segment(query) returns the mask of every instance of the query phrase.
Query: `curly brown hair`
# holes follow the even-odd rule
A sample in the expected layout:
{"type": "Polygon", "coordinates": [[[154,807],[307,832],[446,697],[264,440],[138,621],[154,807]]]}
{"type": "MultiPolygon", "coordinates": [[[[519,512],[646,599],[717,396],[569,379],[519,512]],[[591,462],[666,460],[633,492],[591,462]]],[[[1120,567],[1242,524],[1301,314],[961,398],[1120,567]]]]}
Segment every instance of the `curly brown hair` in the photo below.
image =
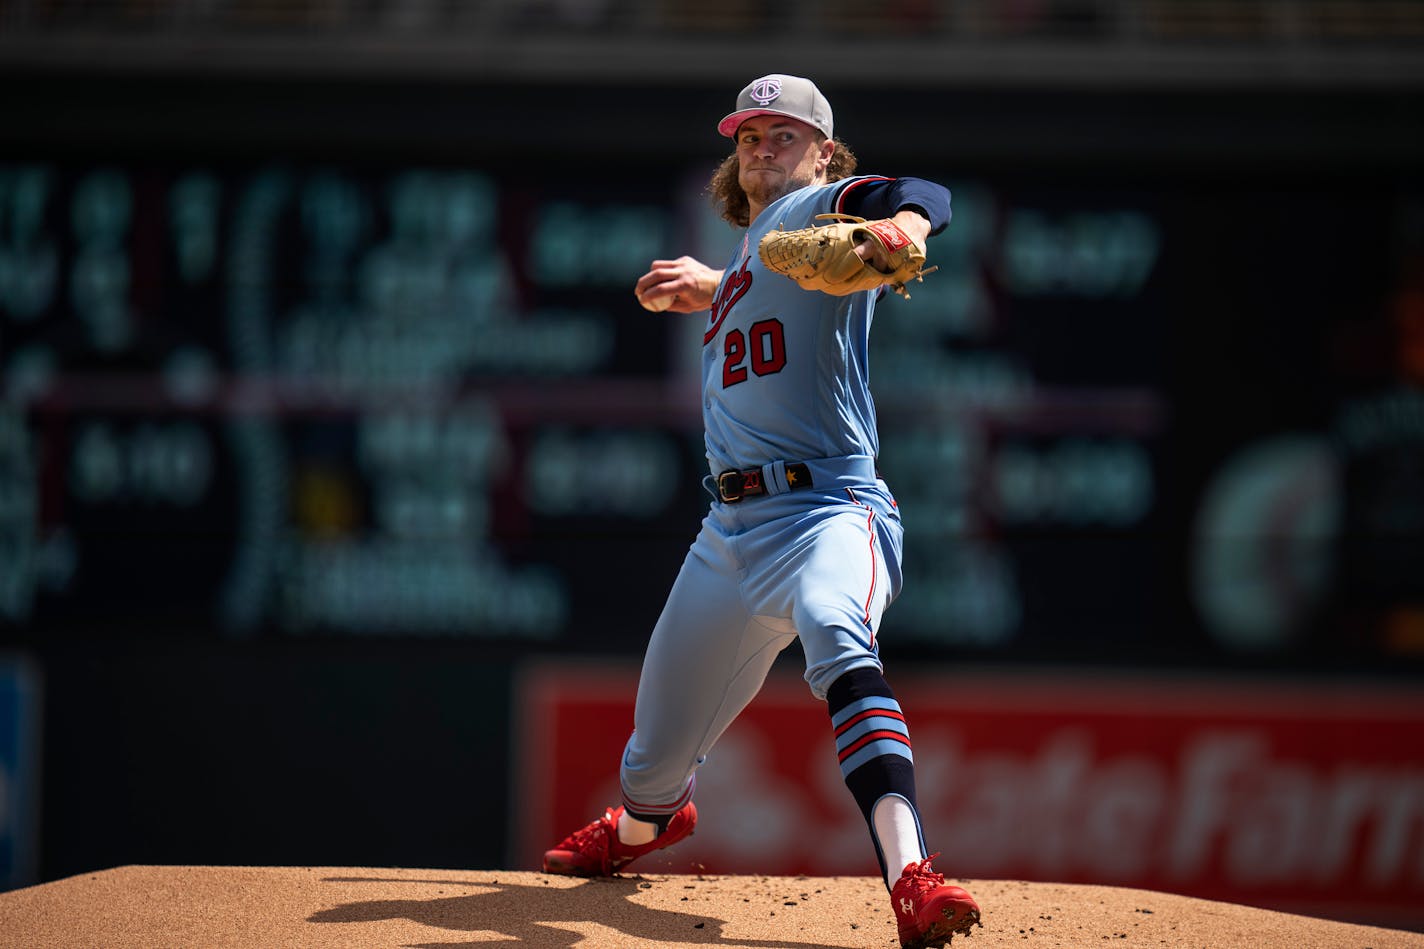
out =
{"type": "MultiPolygon", "coordinates": [[[[737,227],[747,227],[750,221],[750,209],[747,195],[739,183],[737,154],[734,150],[719,166],[713,174],[706,190],[722,218],[737,227]]],[[[854,174],[857,166],[857,158],[844,142],[834,138],[835,148],[826,171],[827,183],[838,181],[854,174]]],[[[818,136],[817,142],[825,141],[825,136],[818,136]]]]}

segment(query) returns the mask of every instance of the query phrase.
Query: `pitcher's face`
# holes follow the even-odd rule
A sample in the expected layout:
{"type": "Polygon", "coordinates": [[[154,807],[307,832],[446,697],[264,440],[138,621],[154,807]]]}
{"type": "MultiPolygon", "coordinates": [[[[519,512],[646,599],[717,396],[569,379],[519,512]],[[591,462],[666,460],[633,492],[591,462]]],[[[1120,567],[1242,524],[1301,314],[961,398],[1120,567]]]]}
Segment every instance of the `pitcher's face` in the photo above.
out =
{"type": "Polygon", "coordinates": [[[739,162],[738,179],[754,211],[758,211],[789,192],[821,180],[835,148],[834,142],[824,138],[809,124],[782,116],[762,115],[748,119],[737,129],[736,150],[739,162]]]}

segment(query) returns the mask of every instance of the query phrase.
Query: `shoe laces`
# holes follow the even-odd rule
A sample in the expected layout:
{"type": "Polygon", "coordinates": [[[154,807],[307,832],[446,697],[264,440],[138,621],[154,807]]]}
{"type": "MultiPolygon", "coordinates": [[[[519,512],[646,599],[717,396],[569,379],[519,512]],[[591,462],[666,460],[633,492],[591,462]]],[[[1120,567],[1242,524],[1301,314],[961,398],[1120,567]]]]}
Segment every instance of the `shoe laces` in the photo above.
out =
{"type": "Polygon", "coordinates": [[[944,884],[944,875],[932,869],[931,862],[941,854],[936,852],[918,863],[908,866],[902,878],[902,884],[907,885],[916,896],[921,896],[944,884]]]}
{"type": "Polygon", "coordinates": [[[616,826],[613,819],[613,813],[610,808],[600,819],[574,832],[571,838],[571,842],[576,849],[583,850],[590,844],[597,845],[601,843],[605,846],[613,839],[610,835],[616,833],[616,826]]]}

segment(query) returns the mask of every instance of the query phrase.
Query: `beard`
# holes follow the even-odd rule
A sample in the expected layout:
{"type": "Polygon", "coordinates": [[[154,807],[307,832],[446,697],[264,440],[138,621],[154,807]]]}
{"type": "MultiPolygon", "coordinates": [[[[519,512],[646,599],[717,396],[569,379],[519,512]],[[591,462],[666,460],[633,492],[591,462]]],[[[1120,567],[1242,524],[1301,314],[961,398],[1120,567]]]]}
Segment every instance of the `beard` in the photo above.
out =
{"type": "Polygon", "coordinates": [[[762,174],[754,172],[739,176],[739,182],[751,203],[764,208],[781,197],[811,183],[814,176],[800,168],[788,174],[762,174]]]}

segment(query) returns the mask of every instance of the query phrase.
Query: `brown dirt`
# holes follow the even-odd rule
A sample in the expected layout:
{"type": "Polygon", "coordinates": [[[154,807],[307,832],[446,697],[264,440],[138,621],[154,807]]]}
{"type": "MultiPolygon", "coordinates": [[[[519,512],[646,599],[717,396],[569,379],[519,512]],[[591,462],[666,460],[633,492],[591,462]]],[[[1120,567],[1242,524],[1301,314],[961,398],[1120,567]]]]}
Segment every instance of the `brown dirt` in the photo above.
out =
{"type": "MultiPolygon", "coordinates": [[[[629,875],[608,880],[579,880],[527,872],[341,868],[179,867],[126,866],[0,894],[0,945],[41,949],[56,947],[361,947],[650,947],[711,946],[759,949],[889,949],[898,946],[887,894],[875,878],[629,875]]],[[[1149,891],[1107,887],[1000,881],[957,881],[973,892],[985,912],[984,927],[954,941],[956,949],[1095,946],[1404,949],[1424,949],[1422,934],[1324,920],[1149,891]]]]}

